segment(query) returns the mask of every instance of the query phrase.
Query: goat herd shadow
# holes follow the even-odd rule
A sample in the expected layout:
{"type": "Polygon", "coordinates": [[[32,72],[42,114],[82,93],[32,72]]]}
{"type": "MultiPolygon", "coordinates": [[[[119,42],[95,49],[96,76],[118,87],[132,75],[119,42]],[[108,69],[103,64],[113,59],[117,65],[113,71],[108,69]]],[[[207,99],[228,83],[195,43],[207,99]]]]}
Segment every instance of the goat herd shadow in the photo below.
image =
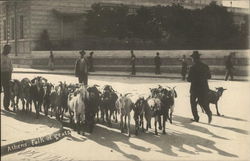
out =
{"type": "MultiPolygon", "coordinates": [[[[212,153],[215,151],[222,156],[238,158],[239,156],[225,151],[216,147],[216,143],[212,140],[195,135],[174,131],[165,135],[162,134],[158,135],[154,135],[154,133],[150,131],[143,133],[141,130],[138,136],[132,135],[132,137],[137,138],[154,145],[161,149],[156,152],[158,152],[175,157],[180,156],[174,152],[173,147],[177,148],[181,152],[193,155],[198,155],[196,154],[200,152],[207,153],[212,153]],[[185,148],[185,144],[186,145],[193,148],[195,150],[191,151],[185,148]]],[[[139,151],[146,152],[150,152],[152,148],[145,147],[141,145],[132,143],[127,135],[121,134],[119,128],[120,124],[112,122],[112,129],[116,130],[111,130],[103,123],[99,123],[95,126],[92,134],[84,136],[87,138],[95,142],[100,145],[107,147],[120,153],[127,158],[134,160],[142,160],[136,155],[127,153],[127,152],[120,149],[116,142],[121,142],[127,145],[131,148],[139,151]]],[[[191,123],[190,119],[178,115],[174,115],[174,126],[179,126],[208,135],[217,139],[228,141],[229,139],[225,137],[217,135],[206,128],[191,123]]],[[[211,126],[228,130],[241,134],[248,135],[249,133],[248,131],[237,128],[215,125],[211,124],[211,126]]],[[[224,118],[229,119],[240,121],[249,122],[246,120],[227,116],[223,116],[224,118]]],[[[131,124],[131,134],[135,134],[135,126],[131,124]]],[[[69,123],[63,122],[64,127],[71,127],[69,123]]],[[[205,124],[204,122],[199,124],[205,124]]]]}
{"type": "MultiPolygon", "coordinates": [[[[192,155],[196,155],[201,152],[206,153],[212,153],[215,151],[222,156],[238,158],[239,156],[225,151],[215,146],[216,142],[207,138],[202,137],[197,135],[193,135],[189,133],[183,133],[179,131],[172,131],[168,134],[168,129],[166,129],[167,134],[165,135],[161,134],[156,136],[153,132],[149,131],[144,133],[140,132],[138,136],[133,135],[131,136],[142,140],[158,147],[160,150],[156,151],[170,156],[176,157],[180,156],[173,150],[173,147],[178,149],[178,151],[192,155]],[[186,145],[195,149],[191,151],[185,148],[186,145]]],[[[98,123],[94,128],[94,132],[84,137],[76,137],[72,136],[67,140],[83,142],[88,139],[93,141],[100,145],[110,148],[112,153],[113,149],[127,158],[134,160],[141,160],[138,156],[134,154],[130,154],[120,149],[116,142],[121,142],[127,145],[131,148],[139,151],[146,152],[150,152],[152,148],[147,148],[142,145],[132,143],[127,135],[121,134],[119,128],[119,123],[112,122],[112,130],[106,127],[106,124],[98,123]]],[[[216,135],[216,134],[208,130],[207,128],[196,125],[199,124],[206,124],[204,123],[199,123],[195,124],[191,123],[190,119],[178,115],[174,115],[173,119],[174,121],[173,125],[182,127],[187,129],[205,134],[215,138],[223,140],[228,141],[229,139],[225,137],[216,135]]],[[[23,119],[22,115],[24,115],[22,112],[14,113],[2,110],[2,114],[30,124],[42,124],[47,125],[47,121],[40,121],[45,119],[46,116],[41,115],[37,122],[32,119],[23,119]]],[[[247,131],[242,129],[222,126],[210,124],[209,126],[220,128],[232,131],[241,134],[247,135],[250,133],[247,131]]],[[[73,130],[68,120],[65,119],[62,123],[64,127],[67,127],[73,130]]],[[[229,119],[240,121],[249,122],[246,120],[227,116],[223,116],[224,118],[229,119]]],[[[135,134],[135,126],[131,124],[131,134],[135,134]]],[[[49,117],[50,121],[55,120],[49,117]]],[[[34,116],[35,117],[34,113],[30,113],[34,116]]],[[[83,130],[85,131],[85,127],[83,130]]]]}

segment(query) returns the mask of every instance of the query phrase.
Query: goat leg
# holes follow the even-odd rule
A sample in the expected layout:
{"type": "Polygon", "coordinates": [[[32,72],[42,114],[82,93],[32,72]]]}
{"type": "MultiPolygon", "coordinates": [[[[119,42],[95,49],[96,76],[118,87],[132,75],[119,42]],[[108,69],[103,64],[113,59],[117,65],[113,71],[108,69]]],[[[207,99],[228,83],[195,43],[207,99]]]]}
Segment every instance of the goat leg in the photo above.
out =
{"type": "Polygon", "coordinates": [[[159,128],[158,126],[159,130],[162,130],[161,117],[161,115],[159,115],[159,120],[158,118],[159,126],[159,128]]]}
{"type": "Polygon", "coordinates": [[[127,116],[125,115],[124,128],[126,131],[127,129],[127,125],[126,120],[127,122],[127,116]]]}
{"type": "Polygon", "coordinates": [[[129,113],[128,115],[128,136],[130,137],[131,136],[130,131],[130,120],[131,118],[129,113]]]}
{"type": "Polygon", "coordinates": [[[25,108],[25,102],[23,98],[21,99],[23,108],[22,109],[24,112],[25,108]]]}
{"type": "Polygon", "coordinates": [[[216,107],[217,115],[220,116],[221,116],[218,110],[218,103],[216,101],[216,105],[215,103],[216,107]]]}
{"type": "Polygon", "coordinates": [[[120,118],[120,125],[121,133],[123,133],[123,115],[121,113],[120,118]]]}
{"type": "Polygon", "coordinates": [[[139,125],[140,127],[139,122],[139,118],[137,114],[135,113],[134,113],[135,127],[135,135],[138,135],[139,125]]]}
{"type": "Polygon", "coordinates": [[[18,110],[19,99],[21,98],[17,97],[16,100],[16,107],[18,111],[19,109],[18,110]]]}
{"type": "Polygon", "coordinates": [[[170,108],[170,116],[169,120],[172,125],[172,118],[173,110],[174,109],[170,108]]]}
{"type": "Polygon", "coordinates": [[[166,134],[165,129],[166,121],[167,117],[165,113],[163,116],[163,134],[166,134]]]}
{"type": "Polygon", "coordinates": [[[117,116],[117,110],[115,110],[115,123],[119,122],[118,121],[117,116]]]}
{"type": "Polygon", "coordinates": [[[155,135],[158,135],[157,128],[157,126],[158,116],[155,116],[155,123],[154,121],[155,129],[155,135]]]}
{"type": "Polygon", "coordinates": [[[140,117],[140,125],[142,128],[143,133],[144,131],[144,125],[143,118],[143,114],[141,114],[140,117]]]}

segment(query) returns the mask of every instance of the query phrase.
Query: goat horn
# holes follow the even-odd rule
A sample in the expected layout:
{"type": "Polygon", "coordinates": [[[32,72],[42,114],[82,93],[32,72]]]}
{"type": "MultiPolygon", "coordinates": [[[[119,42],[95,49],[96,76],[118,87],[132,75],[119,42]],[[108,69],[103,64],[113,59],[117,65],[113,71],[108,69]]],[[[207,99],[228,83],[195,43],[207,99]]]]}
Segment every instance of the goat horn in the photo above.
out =
{"type": "Polygon", "coordinates": [[[130,94],[133,94],[131,93],[127,93],[123,95],[126,96],[130,94]]]}
{"type": "Polygon", "coordinates": [[[168,86],[165,86],[169,89],[172,89],[168,86]]]}

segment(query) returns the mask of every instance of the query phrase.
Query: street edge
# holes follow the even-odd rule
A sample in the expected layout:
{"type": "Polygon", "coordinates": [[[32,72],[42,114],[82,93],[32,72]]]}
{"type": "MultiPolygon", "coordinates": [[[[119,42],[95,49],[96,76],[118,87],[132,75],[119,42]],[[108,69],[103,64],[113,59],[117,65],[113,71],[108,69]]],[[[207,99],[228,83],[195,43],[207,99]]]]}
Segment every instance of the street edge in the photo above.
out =
{"type": "MultiPolygon", "coordinates": [[[[127,74],[129,75],[123,74],[103,74],[97,73],[99,74],[93,73],[89,73],[90,76],[105,76],[122,77],[133,77],[150,78],[167,78],[178,79],[181,77],[175,76],[163,76],[159,75],[155,76],[145,75],[131,75],[127,74]]],[[[59,72],[37,72],[17,71],[13,71],[13,73],[20,73],[37,74],[49,74],[66,75],[74,75],[73,73],[63,72],[65,73],[59,72]]],[[[234,79],[234,81],[250,81],[249,79],[243,79],[238,78],[234,79]]],[[[213,78],[210,80],[223,80],[225,79],[217,78],[213,78]]]]}

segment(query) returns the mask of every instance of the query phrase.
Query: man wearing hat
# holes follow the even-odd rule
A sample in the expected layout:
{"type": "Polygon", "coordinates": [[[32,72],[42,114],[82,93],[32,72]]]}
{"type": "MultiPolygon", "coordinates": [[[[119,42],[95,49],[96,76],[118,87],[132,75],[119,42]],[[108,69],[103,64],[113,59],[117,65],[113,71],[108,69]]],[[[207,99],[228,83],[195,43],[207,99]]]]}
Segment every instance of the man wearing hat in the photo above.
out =
{"type": "Polygon", "coordinates": [[[84,50],[82,50],[78,53],[80,53],[80,58],[76,60],[75,67],[75,76],[78,77],[79,83],[84,83],[84,85],[87,85],[88,83],[88,65],[87,60],[84,55],[86,54],[84,50]]]}
{"type": "Polygon", "coordinates": [[[191,82],[190,93],[190,101],[192,112],[194,119],[192,120],[198,122],[199,120],[199,116],[197,110],[197,104],[198,102],[200,106],[202,106],[206,113],[208,117],[208,123],[210,123],[212,119],[212,114],[210,110],[208,98],[208,90],[209,92],[208,79],[212,78],[211,77],[209,66],[200,61],[200,56],[201,54],[197,51],[193,51],[193,53],[191,56],[193,61],[193,65],[190,68],[187,80],[189,81],[187,82],[191,82]]]}

